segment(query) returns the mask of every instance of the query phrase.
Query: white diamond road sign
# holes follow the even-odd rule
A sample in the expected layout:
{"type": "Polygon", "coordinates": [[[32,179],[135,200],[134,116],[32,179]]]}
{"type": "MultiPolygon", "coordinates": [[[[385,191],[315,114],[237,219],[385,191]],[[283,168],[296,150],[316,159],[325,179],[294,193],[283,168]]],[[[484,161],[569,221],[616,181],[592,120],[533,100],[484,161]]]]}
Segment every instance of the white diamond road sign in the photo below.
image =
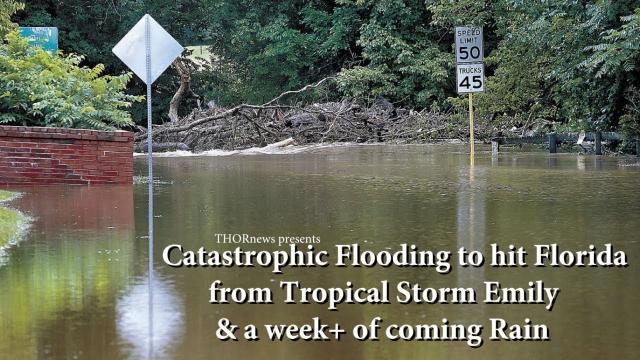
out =
{"type": "MultiPolygon", "coordinates": [[[[146,83],[147,93],[147,129],[148,185],[148,260],[149,304],[148,308],[149,318],[153,318],[153,298],[152,294],[153,274],[154,235],[153,176],[153,153],[152,89],[152,84],[182,53],[184,48],[150,16],[147,14],[128,32],[112,50],[115,55],[122,61],[142,80],[146,83]]],[[[148,328],[152,329],[150,320],[148,328]]],[[[153,337],[150,329],[150,339],[153,337]]]]}
{"type": "Polygon", "coordinates": [[[456,68],[457,80],[457,93],[467,93],[484,92],[484,64],[479,63],[477,64],[458,64],[456,68]]]}
{"type": "Polygon", "coordinates": [[[148,22],[150,59],[151,67],[149,84],[153,83],[173,62],[183,52],[184,48],[149,15],[145,15],[116,45],[113,49],[113,53],[122,61],[142,80],[147,84],[147,59],[146,55],[147,47],[146,39],[147,25],[147,18],[148,22]]]}
{"type": "Polygon", "coordinates": [[[464,26],[466,27],[455,27],[455,34],[456,63],[470,63],[481,62],[484,60],[483,45],[483,34],[482,27],[464,26]]]}

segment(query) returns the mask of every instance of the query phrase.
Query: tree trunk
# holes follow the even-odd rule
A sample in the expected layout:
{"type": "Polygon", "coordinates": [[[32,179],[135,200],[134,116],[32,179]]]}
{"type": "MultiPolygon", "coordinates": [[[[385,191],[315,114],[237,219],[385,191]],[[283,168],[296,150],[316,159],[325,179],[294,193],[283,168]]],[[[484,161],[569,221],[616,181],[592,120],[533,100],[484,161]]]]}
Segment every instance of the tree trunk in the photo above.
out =
{"type": "Polygon", "coordinates": [[[171,122],[175,122],[179,120],[179,115],[178,111],[181,103],[187,92],[192,93],[191,86],[191,78],[189,70],[186,65],[182,59],[179,59],[174,62],[174,67],[180,76],[180,85],[177,91],[174,95],[170,102],[169,112],[168,116],[169,116],[171,122]]]}

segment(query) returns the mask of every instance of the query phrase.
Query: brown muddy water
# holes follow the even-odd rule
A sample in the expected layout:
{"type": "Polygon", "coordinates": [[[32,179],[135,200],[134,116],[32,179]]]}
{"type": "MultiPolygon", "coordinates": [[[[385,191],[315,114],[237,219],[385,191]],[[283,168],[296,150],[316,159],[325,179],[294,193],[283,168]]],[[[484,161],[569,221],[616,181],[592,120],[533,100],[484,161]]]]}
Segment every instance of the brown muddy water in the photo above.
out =
{"type": "MultiPolygon", "coordinates": [[[[638,262],[640,251],[640,168],[628,160],[570,154],[522,153],[480,154],[471,169],[464,147],[439,145],[435,146],[346,146],[310,149],[299,153],[157,158],[155,275],[154,290],[154,352],[157,359],[514,359],[635,359],[640,351],[640,294],[638,262]],[[629,268],[462,268],[455,266],[447,276],[426,268],[343,268],[287,269],[284,275],[275,275],[267,268],[170,268],[162,262],[161,251],[168,244],[179,243],[190,249],[232,250],[236,245],[217,244],[215,233],[242,233],[267,236],[316,235],[322,239],[317,248],[331,250],[335,244],[357,243],[370,250],[397,249],[400,243],[414,243],[424,250],[455,250],[461,246],[488,252],[490,244],[530,246],[557,242],[562,248],[578,250],[610,243],[628,254],[629,268]],[[239,324],[305,323],[317,315],[326,323],[340,322],[346,328],[381,315],[385,323],[437,323],[446,317],[450,322],[488,325],[488,319],[496,316],[521,325],[526,317],[549,326],[551,342],[486,342],[475,350],[462,341],[397,341],[357,342],[347,337],[341,342],[221,342],[214,337],[219,318],[226,317],[239,324]],[[295,280],[312,287],[344,286],[347,279],[359,286],[376,286],[384,279],[393,283],[406,280],[430,287],[476,287],[482,295],[483,281],[499,281],[509,286],[526,288],[529,281],[541,280],[562,290],[552,311],[545,310],[544,305],[430,304],[340,305],[337,311],[328,311],[326,305],[282,305],[278,281],[295,280]],[[234,287],[269,287],[274,290],[276,305],[209,305],[209,286],[215,279],[234,287]]],[[[0,359],[143,359],[148,357],[146,183],[129,186],[55,187],[24,188],[22,197],[9,204],[35,218],[30,231],[20,244],[9,249],[0,261],[0,359]]],[[[145,158],[136,158],[137,174],[143,176],[146,170],[145,158]]]]}

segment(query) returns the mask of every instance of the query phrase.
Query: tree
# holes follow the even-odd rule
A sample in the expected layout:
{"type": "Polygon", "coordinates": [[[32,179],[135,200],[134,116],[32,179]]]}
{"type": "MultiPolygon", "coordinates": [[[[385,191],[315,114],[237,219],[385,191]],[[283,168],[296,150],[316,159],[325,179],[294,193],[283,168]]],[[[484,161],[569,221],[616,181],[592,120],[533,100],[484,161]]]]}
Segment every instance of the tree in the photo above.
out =
{"type": "MultiPolygon", "coordinates": [[[[242,103],[262,103],[287,90],[298,88],[326,77],[337,75],[339,90],[312,94],[330,100],[346,96],[366,99],[381,95],[400,105],[419,108],[430,107],[446,110],[459,107],[463,100],[455,92],[455,62],[453,52],[453,27],[470,24],[484,27],[487,82],[486,93],[477,95],[476,102],[480,118],[511,122],[520,126],[536,120],[544,120],[566,129],[618,129],[620,118],[631,113],[631,89],[640,88],[638,72],[638,0],[565,1],[485,0],[290,0],[282,1],[164,0],[152,1],[126,0],[89,3],[85,0],[32,0],[15,19],[28,26],[59,26],[61,49],[86,54],[85,64],[91,66],[104,62],[107,73],[119,73],[127,70],[111,53],[111,48],[145,12],[151,13],[182,45],[207,45],[213,55],[209,63],[190,76],[195,93],[224,106],[242,103]]],[[[170,99],[178,88],[179,76],[173,71],[156,83],[154,98],[155,119],[166,121],[170,99]]],[[[144,94],[143,83],[135,78],[131,87],[133,93],[144,94]]],[[[144,119],[144,107],[132,109],[137,122],[144,119]]],[[[192,100],[185,108],[196,106],[192,100]]]]}
{"type": "Polygon", "coordinates": [[[638,67],[640,60],[640,8],[638,8],[630,15],[621,17],[622,26],[603,32],[605,42],[586,48],[594,53],[581,64],[592,73],[595,78],[611,77],[622,78],[624,89],[623,95],[625,104],[620,117],[621,129],[629,137],[637,137],[640,133],[640,97],[638,93],[640,74],[638,67]]]}
{"type": "MultiPolygon", "coordinates": [[[[202,6],[204,0],[157,0],[151,1],[129,0],[107,1],[68,0],[64,1],[50,0],[31,0],[26,3],[25,9],[14,18],[23,26],[53,26],[59,29],[59,48],[68,53],[83,54],[82,65],[91,67],[104,63],[105,73],[112,74],[126,73],[129,69],[110,51],[113,47],[145,13],[149,13],[184,46],[202,43],[201,37],[207,33],[205,23],[208,19],[207,9],[202,6]]],[[[173,71],[169,71],[154,84],[154,120],[160,122],[168,120],[168,109],[170,100],[178,87],[180,77],[173,71]]],[[[146,107],[142,104],[134,104],[130,110],[136,122],[144,123],[146,116],[146,107]]],[[[144,95],[147,87],[135,76],[129,84],[129,91],[134,94],[144,95]]],[[[186,105],[193,106],[193,102],[186,105]]]]}
{"type": "Polygon", "coordinates": [[[454,60],[450,50],[452,45],[441,40],[444,32],[438,27],[431,26],[432,15],[424,5],[423,1],[360,1],[353,4],[364,14],[357,41],[357,45],[362,49],[361,56],[362,62],[354,67],[343,69],[340,77],[343,90],[348,94],[356,96],[384,96],[408,105],[423,107],[429,106],[438,101],[444,101],[451,90],[451,79],[454,60]]]}
{"type": "MultiPolygon", "coordinates": [[[[633,64],[627,72],[619,71],[621,67],[601,64],[603,68],[610,66],[618,70],[603,72],[586,65],[596,60],[593,56],[594,46],[599,47],[601,36],[614,35],[610,31],[619,26],[622,19],[638,7],[637,1],[630,0],[616,1],[605,0],[592,2],[568,1],[559,0],[531,3],[526,0],[487,2],[486,6],[477,9],[478,15],[467,15],[471,22],[484,26],[489,38],[486,63],[489,76],[487,80],[487,93],[477,96],[479,114],[495,118],[509,118],[522,125],[527,123],[529,119],[543,119],[554,121],[558,126],[578,130],[607,130],[616,128],[625,108],[625,94],[629,85],[638,81],[632,75],[637,67],[633,64]]],[[[442,19],[452,18],[456,19],[461,8],[474,9],[464,1],[454,2],[440,1],[438,9],[442,19]]],[[[617,54],[625,57],[627,53],[617,54]]]]}
{"type": "Polygon", "coordinates": [[[354,51],[357,33],[360,23],[356,7],[347,4],[341,5],[325,0],[276,2],[253,0],[241,2],[232,2],[216,0],[205,0],[203,6],[208,12],[209,20],[204,41],[210,45],[215,56],[211,71],[196,81],[207,84],[199,92],[226,105],[231,103],[244,102],[262,103],[287,90],[298,88],[340,71],[341,67],[355,60],[354,51]]]}
{"type": "Polygon", "coordinates": [[[0,124],[13,124],[18,125],[97,129],[104,130],[132,125],[132,119],[127,110],[134,102],[142,101],[142,97],[127,95],[123,92],[132,76],[130,73],[118,76],[101,76],[105,66],[100,65],[90,68],[78,66],[82,60],[82,56],[52,54],[36,46],[30,46],[27,40],[20,37],[17,32],[10,32],[6,38],[6,43],[0,44],[0,124]]]}
{"type": "Polygon", "coordinates": [[[14,0],[0,0],[0,37],[5,37],[6,33],[13,29],[16,25],[11,22],[11,16],[20,10],[24,9],[24,4],[18,2],[14,0]]]}

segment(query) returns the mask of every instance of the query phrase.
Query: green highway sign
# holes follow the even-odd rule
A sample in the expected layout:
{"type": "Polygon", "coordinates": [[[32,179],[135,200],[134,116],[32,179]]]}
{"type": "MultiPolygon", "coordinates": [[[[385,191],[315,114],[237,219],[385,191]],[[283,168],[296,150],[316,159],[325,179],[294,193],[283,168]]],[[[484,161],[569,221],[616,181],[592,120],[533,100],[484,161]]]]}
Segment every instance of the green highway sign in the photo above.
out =
{"type": "Polygon", "coordinates": [[[20,27],[20,35],[23,37],[28,39],[30,44],[35,46],[39,46],[48,51],[55,53],[58,49],[58,29],[55,27],[20,27]]]}

